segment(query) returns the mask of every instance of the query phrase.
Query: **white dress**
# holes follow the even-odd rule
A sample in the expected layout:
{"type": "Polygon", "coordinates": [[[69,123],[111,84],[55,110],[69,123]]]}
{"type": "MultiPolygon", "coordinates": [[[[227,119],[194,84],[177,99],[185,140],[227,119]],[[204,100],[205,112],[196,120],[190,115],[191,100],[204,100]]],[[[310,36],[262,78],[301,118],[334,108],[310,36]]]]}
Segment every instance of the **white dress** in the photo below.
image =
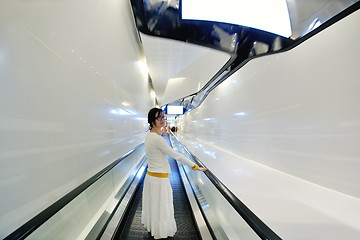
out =
{"type": "MultiPolygon", "coordinates": [[[[156,239],[165,238],[174,236],[177,230],[174,214],[173,199],[172,189],[170,183],[169,178],[162,178],[146,175],[143,189],[142,208],[142,218],[141,220],[148,232],[156,239]]],[[[191,167],[195,165],[193,162],[181,154],[172,149],[167,143],[165,139],[156,133],[149,132],[146,136],[145,141],[145,149],[147,157],[148,167],[148,172],[163,173],[171,173],[170,166],[167,159],[167,155],[169,155],[175,159],[191,167]]]]}

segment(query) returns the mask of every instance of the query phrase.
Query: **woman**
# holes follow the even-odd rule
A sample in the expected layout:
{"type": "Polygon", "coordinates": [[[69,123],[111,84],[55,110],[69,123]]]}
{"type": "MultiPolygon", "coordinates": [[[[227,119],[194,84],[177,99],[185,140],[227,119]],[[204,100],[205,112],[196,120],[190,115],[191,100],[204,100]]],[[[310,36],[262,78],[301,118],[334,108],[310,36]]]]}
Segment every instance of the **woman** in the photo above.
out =
{"type": "Polygon", "coordinates": [[[171,172],[167,157],[168,154],[175,159],[191,167],[194,170],[205,171],[208,169],[200,167],[184,156],[172,149],[161,135],[161,128],[165,126],[165,121],[164,112],[158,108],[152,108],[148,114],[148,122],[150,125],[150,130],[145,139],[145,149],[147,157],[148,169],[144,184],[142,204],[142,223],[155,239],[173,237],[177,229],[174,216],[173,198],[172,189],[167,175],[171,172]]]}

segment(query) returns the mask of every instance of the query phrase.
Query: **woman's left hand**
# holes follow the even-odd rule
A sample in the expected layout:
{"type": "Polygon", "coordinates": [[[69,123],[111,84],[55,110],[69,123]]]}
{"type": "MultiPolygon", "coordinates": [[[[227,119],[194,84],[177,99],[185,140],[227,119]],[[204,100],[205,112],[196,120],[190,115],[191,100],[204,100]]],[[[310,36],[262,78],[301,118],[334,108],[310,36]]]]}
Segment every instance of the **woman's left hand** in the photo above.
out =
{"type": "Polygon", "coordinates": [[[203,171],[207,171],[209,169],[202,167],[200,167],[196,170],[203,171]]]}

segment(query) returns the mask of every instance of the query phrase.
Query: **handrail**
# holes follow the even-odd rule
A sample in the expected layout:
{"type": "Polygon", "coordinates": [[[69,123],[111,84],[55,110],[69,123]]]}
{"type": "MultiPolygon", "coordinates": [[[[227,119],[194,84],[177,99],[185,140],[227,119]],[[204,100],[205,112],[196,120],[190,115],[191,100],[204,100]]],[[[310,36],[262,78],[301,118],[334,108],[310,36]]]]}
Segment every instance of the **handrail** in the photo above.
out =
{"type": "Polygon", "coordinates": [[[11,233],[11,234],[4,238],[4,240],[20,240],[24,239],[28,236],[38,228],[59,211],[89,187],[112,169],[131,154],[140,148],[144,143],[142,143],[137,146],[119,158],[99,172],[77,187],[61,198],[41,212],[35,216],[27,222],[11,233]]]}
{"type": "MultiPolygon", "coordinates": [[[[238,198],[209,170],[203,172],[215,186],[219,191],[231,205],[247,223],[255,232],[261,239],[266,240],[281,240],[281,238],[273,231],[262,221],[242,202],[238,198]]],[[[171,133],[182,146],[185,150],[194,160],[199,166],[205,167],[205,165],[195,156],[189,151],[185,145],[181,143],[175,135],[171,133]]]]}

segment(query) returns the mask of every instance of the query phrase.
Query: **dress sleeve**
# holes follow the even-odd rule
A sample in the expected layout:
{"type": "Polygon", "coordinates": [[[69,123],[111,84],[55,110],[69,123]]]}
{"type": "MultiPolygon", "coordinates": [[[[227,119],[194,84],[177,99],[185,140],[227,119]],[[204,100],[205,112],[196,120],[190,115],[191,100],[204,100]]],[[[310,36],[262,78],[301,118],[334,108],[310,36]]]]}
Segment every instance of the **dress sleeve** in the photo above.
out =
{"type": "Polygon", "coordinates": [[[195,163],[183,155],[179,153],[169,146],[165,140],[166,139],[160,138],[159,139],[158,146],[161,151],[168,155],[169,155],[178,161],[179,161],[189,166],[190,167],[194,167],[192,166],[197,165],[195,163]]]}

